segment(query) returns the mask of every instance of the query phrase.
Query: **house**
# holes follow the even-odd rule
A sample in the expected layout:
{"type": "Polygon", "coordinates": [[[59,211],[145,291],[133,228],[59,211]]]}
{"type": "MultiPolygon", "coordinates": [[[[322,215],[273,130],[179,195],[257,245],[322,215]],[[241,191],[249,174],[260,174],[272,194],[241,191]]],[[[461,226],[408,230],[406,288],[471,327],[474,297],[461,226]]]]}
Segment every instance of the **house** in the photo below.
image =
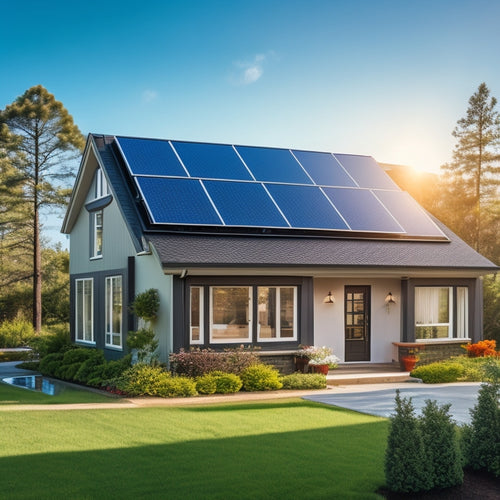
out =
{"type": "Polygon", "coordinates": [[[218,349],[248,345],[258,346],[264,355],[287,358],[302,344],[330,345],[342,362],[390,362],[398,358],[398,351],[417,346],[428,353],[459,352],[461,344],[482,339],[482,275],[498,271],[496,267],[421,208],[407,193],[401,190],[371,157],[308,151],[122,137],[90,134],[61,231],[70,235],[71,331],[76,344],[103,349],[109,360],[125,354],[127,332],[138,327],[129,307],[136,294],[151,288],[159,290],[160,310],[154,327],[159,341],[160,360],[167,361],[169,353],[194,346],[218,349]]]}

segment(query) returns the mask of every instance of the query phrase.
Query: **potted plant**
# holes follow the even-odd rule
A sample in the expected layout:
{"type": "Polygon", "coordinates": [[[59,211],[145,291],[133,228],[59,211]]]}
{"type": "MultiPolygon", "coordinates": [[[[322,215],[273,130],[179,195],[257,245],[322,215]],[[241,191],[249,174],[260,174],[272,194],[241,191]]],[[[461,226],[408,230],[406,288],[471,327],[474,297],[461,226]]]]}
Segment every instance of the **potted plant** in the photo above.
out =
{"type": "Polygon", "coordinates": [[[312,372],[319,373],[328,374],[329,369],[332,369],[337,367],[339,361],[338,357],[334,355],[332,349],[326,346],[317,347],[315,346],[304,347],[301,351],[302,356],[308,359],[308,364],[312,372]]]}
{"type": "Polygon", "coordinates": [[[295,359],[294,357],[296,371],[303,373],[308,373],[309,358],[307,355],[306,350],[310,347],[301,345],[298,347],[300,348],[295,354],[295,359]]]}
{"type": "Polygon", "coordinates": [[[419,360],[418,354],[418,349],[408,349],[406,354],[400,357],[400,364],[403,371],[411,372],[414,369],[416,364],[419,360]]]}

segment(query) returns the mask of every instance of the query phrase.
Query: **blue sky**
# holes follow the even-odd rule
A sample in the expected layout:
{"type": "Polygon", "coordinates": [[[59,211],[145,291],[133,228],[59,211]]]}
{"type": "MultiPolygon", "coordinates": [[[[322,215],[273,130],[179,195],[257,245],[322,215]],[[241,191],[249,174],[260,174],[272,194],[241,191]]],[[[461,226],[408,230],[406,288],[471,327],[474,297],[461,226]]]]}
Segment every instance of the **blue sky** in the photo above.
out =
{"type": "Polygon", "coordinates": [[[367,0],[197,1],[143,0],[74,1],[26,0],[22,2],[0,1],[0,36],[0,109],[35,84],[42,84],[64,104],[84,134],[88,132],[294,148],[371,155],[379,162],[396,163],[436,172],[450,158],[454,143],[451,133],[458,119],[465,115],[468,100],[483,80],[494,95],[500,99],[500,0],[367,0]]]}

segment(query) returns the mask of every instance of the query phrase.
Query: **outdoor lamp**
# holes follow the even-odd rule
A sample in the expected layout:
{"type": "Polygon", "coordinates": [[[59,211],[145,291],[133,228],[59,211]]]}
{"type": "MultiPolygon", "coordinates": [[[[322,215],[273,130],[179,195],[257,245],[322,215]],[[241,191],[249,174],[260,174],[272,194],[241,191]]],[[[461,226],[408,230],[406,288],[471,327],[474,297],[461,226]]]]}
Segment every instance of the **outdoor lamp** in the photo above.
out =
{"type": "Polygon", "coordinates": [[[327,304],[333,304],[335,303],[335,299],[331,292],[332,291],[329,291],[323,302],[327,304]]]}

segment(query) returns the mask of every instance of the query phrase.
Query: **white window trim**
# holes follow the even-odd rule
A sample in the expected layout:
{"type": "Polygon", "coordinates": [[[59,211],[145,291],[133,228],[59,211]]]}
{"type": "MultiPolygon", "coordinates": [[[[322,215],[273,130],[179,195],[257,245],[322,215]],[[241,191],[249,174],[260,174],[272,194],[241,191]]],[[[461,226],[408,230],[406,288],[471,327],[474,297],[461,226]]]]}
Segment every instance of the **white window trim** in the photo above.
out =
{"type": "MultiPolygon", "coordinates": [[[[80,343],[91,345],[95,345],[94,326],[94,282],[93,278],[80,278],[75,280],[75,342],[80,343]],[[90,304],[91,332],[91,340],[86,340],[83,338],[79,338],[78,309],[78,283],[81,282],[84,288],[84,282],[88,282],[88,280],[91,284],[91,299],[90,304]]],[[[82,337],[85,337],[85,329],[83,324],[83,328],[82,337]]],[[[85,318],[85,309],[81,312],[83,312],[82,317],[85,318]]],[[[85,308],[85,302],[83,299],[82,303],[85,308]]]]}
{"type": "Polygon", "coordinates": [[[103,238],[104,216],[104,210],[98,210],[91,213],[92,221],[92,235],[93,239],[92,244],[92,254],[89,260],[95,260],[103,258],[103,238]],[[100,226],[101,234],[101,244],[100,253],[98,253],[97,242],[98,240],[97,235],[98,231],[97,218],[97,214],[101,214],[101,222],[100,226]]]}
{"type": "MultiPolygon", "coordinates": [[[[210,300],[209,311],[210,316],[209,327],[209,340],[211,344],[234,344],[251,343],[252,339],[253,323],[252,319],[253,311],[253,287],[249,285],[215,285],[209,287],[210,300]],[[247,308],[249,317],[247,319],[248,331],[248,335],[246,338],[220,339],[214,339],[212,333],[213,329],[218,325],[213,323],[213,290],[216,288],[246,288],[248,291],[248,297],[249,299],[247,308]]],[[[220,326],[225,326],[221,324],[220,326]]]]}
{"type": "Polygon", "coordinates": [[[104,173],[100,167],[96,169],[95,180],[95,199],[99,199],[105,197],[109,193],[107,181],[104,173]]]}
{"type": "Polygon", "coordinates": [[[123,350],[123,277],[119,275],[105,277],[105,284],[105,347],[118,350],[123,350]],[[113,299],[112,301],[114,285],[113,284],[115,279],[121,279],[121,291],[122,295],[121,299],[122,309],[120,316],[120,332],[108,331],[108,324],[112,330],[113,324],[113,299]],[[120,343],[119,345],[113,344],[113,339],[119,336],[120,343]],[[112,283],[109,289],[108,291],[108,283],[112,283]],[[110,342],[108,342],[108,334],[110,337],[110,342]]]}
{"type": "Polygon", "coordinates": [[[204,344],[204,286],[191,286],[190,289],[190,310],[189,308],[190,316],[189,315],[190,322],[190,345],[200,345],[204,344]],[[198,325],[199,333],[199,340],[193,340],[193,328],[197,328],[191,325],[191,291],[194,289],[198,289],[199,293],[199,327],[198,325]]]}
{"type": "Polygon", "coordinates": [[[280,286],[265,285],[261,285],[256,288],[276,288],[276,328],[277,336],[273,338],[263,338],[260,336],[261,328],[260,322],[257,323],[257,341],[260,342],[272,343],[279,342],[297,342],[297,319],[298,315],[297,310],[297,286],[280,285],[280,286]],[[294,306],[293,319],[293,337],[281,337],[281,288],[293,288],[294,292],[293,299],[294,306]]]}

